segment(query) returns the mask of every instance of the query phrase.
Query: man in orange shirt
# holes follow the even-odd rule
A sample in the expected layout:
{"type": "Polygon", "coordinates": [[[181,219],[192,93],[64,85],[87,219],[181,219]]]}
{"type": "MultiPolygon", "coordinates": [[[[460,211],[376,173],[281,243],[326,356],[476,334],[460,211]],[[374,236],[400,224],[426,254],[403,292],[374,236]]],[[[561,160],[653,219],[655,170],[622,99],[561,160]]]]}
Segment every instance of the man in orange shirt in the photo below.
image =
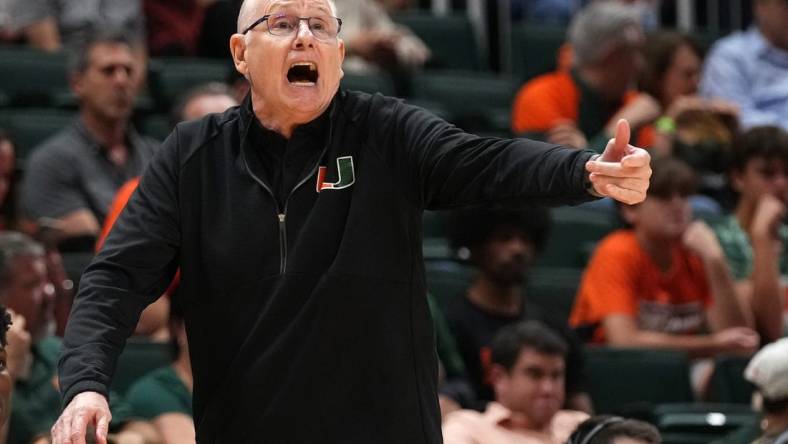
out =
{"type": "Polygon", "coordinates": [[[687,197],[694,192],[695,182],[694,172],[685,164],[670,157],[654,161],[650,188],[644,203],[621,208],[622,217],[633,227],[612,233],[600,243],[583,276],[571,318],[570,323],[595,342],[628,347],[665,348],[683,350],[696,357],[710,356],[723,352],[753,352],[759,343],[758,335],[751,329],[752,317],[739,299],[721,247],[712,230],[702,221],[691,222],[691,211],[687,197]]]}
{"type": "Polygon", "coordinates": [[[524,85],[515,97],[512,114],[512,130],[515,134],[579,148],[591,148],[601,152],[607,141],[615,131],[616,122],[621,118],[627,119],[636,131],[639,146],[651,146],[654,133],[649,124],[659,117],[661,111],[658,102],[646,94],[638,94],[632,89],[643,63],[640,47],[645,42],[637,8],[617,2],[594,2],[577,14],[569,29],[569,40],[573,53],[573,69],[563,69],[535,78],[524,85]]]}
{"type": "Polygon", "coordinates": [[[504,327],[491,344],[491,360],[490,375],[494,387],[496,401],[488,404],[486,411],[482,413],[470,410],[462,410],[450,413],[443,425],[444,444],[562,444],[577,426],[588,417],[586,413],[560,409],[564,402],[565,357],[568,347],[565,341],[546,326],[536,321],[526,321],[504,327]]]}

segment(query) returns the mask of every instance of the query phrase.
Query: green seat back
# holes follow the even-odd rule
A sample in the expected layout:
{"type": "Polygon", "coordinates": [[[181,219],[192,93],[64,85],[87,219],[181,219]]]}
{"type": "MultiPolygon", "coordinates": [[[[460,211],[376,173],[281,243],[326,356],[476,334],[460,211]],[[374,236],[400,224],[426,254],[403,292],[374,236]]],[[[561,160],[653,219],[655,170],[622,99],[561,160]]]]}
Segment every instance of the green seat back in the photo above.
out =
{"type": "Polygon", "coordinates": [[[743,378],[743,373],[750,359],[746,357],[727,356],[715,358],[714,369],[709,385],[709,398],[716,402],[750,404],[754,386],[743,378]]]}
{"type": "Polygon", "coordinates": [[[535,267],[530,272],[525,293],[528,303],[538,306],[544,313],[549,314],[557,320],[567,321],[571,312],[583,270],[579,268],[541,267],[535,267]]]}
{"type": "Polygon", "coordinates": [[[596,245],[602,238],[617,226],[613,215],[605,211],[595,210],[584,208],[567,206],[555,208],[551,210],[552,223],[551,230],[543,252],[537,259],[537,265],[547,267],[584,268],[596,245]]]}
{"type": "Polygon", "coordinates": [[[32,150],[34,148],[45,140],[71,123],[77,115],[73,112],[59,110],[36,108],[7,108],[0,111],[0,126],[8,131],[15,143],[16,155],[21,165],[32,150]]]}
{"type": "Polygon", "coordinates": [[[130,339],[119,357],[112,383],[111,389],[119,393],[125,393],[132,384],[147,373],[158,368],[168,365],[173,361],[172,346],[168,343],[158,343],[141,340],[136,340],[130,339]]]}
{"type": "Polygon", "coordinates": [[[512,52],[511,59],[513,75],[522,82],[556,69],[559,51],[566,38],[566,29],[558,26],[527,24],[521,24],[513,27],[511,44],[512,52]]]}
{"type": "Polygon", "coordinates": [[[605,413],[633,414],[637,412],[650,411],[656,404],[676,402],[692,402],[693,396],[689,376],[689,361],[686,354],[677,351],[602,347],[586,347],[586,369],[588,377],[588,387],[596,413],[605,413]]]}
{"type": "Polygon", "coordinates": [[[161,111],[168,112],[177,99],[192,88],[211,82],[225,82],[232,67],[224,60],[185,58],[159,58],[151,60],[149,64],[149,89],[161,111]]]}
{"type": "Polygon", "coordinates": [[[66,58],[64,53],[52,53],[26,48],[4,46],[0,48],[0,93],[13,105],[49,105],[52,101],[53,97],[69,90],[66,66],[66,58]]]}
{"type": "Polygon", "coordinates": [[[394,87],[391,79],[385,73],[375,73],[357,74],[346,72],[341,81],[341,85],[344,89],[351,90],[356,90],[373,94],[378,92],[384,95],[394,95],[394,87]]]}
{"type": "Polygon", "coordinates": [[[475,275],[475,271],[473,267],[453,261],[447,260],[425,261],[426,281],[428,290],[440,307],[444,311],[451,306],[454,300],[461,296],[470,285],[472,280],[475,275]]]}
{"type": "Polygon", "coordinates": [[[408,12],[392,16],[394,20],[414,32],[426,45],[431,51],[431,57],[427,63],[427,69],[444,69],[481,70],[486,67],[485,59],[478,47],[472,26],[467,16],[459,14],[442,17],[437,17],[425,12],[408,12]]]}

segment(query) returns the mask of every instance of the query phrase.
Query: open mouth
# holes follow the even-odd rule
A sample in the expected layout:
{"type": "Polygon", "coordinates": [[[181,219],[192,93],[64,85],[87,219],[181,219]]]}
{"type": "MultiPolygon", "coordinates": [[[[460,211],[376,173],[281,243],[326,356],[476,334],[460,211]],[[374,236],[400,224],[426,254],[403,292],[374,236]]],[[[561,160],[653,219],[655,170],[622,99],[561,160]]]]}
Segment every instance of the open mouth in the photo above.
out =
{"type": "Polygon", "coordinates": [[[317,81],[318,77],[318,73],[316,65],[310,62],[297,62],[290,67],[287,73],[287,78],[290,83],[298,85],[314,85],[317,81]]]}

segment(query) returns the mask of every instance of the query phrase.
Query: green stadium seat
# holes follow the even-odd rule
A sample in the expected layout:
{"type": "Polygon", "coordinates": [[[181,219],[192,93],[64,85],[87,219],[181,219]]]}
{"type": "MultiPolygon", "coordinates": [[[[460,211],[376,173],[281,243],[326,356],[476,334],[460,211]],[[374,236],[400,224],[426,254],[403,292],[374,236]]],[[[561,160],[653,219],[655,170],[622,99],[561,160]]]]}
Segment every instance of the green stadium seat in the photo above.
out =
{"type": "Polygon", "coordinates": [[[586,373],[588,377],[588,390],[597,413],[611,413],[636,416],[642,416],[652,411],[655,405],[666,403],[688,403],[694,401],[689,376],[689,359],[685,353],[665,350],[635,349],[604,347],[586,347],[586,373]]]}
{"type": "Polygon", "coordinates": [[[511,59],[513,75],[522,82],[556,69],[559,51],[566,38],[566,28],[558,26],[527,24],[520,24],[513,27],[511,47],[512,52],[511,59]]]}
{"type": "Polygon", "coordinates": [[[529,304],[533,304],[558,320],[567,321],[571,312],[583,270],[579,268],[541,267],[535,267],[530,272],[525,293],[529,304]]]}
{"type": "Polygon", "coordinates": [[[0,93],[10,105],[21,106],[41,106],[51,104],[54,96],[69,89],[67,77],[66,58],[64,53],[52,53],[26,48],[4,46],[0,48],[0,93]]]}
{"type": "Polygon", "coordinates": [[[168,112],[177,99],[192,88],[211,82],[225,82],[230,71],[231,67],[227,61],[221,60],[185,58],[158,58],[150,60],[148,81],[150,91],[153,96],[159,110],[168,112]]]}
{"type": "Polygon", "coordinates": [[[750,404],[754,386],[743,378],[743,373],[749,361],[748,357],[727,356],[719,357],[714,360],[714,370],[709,385],[709,400],[722,403],[731,403],[750,404]]]}
{"type": "Polygon", "coordinates": [[[394,86],[392,81],[385,73],[376,73],[356,74],[346,72],[341,81],[341,85],[344,89],[361,91],[373,94],[378,92],[384,95],[394,95],[394,86]]]}
{"type": "Polygon", "coordinates": [[[391,17],[398,23],[410,29],[430,48],[432,55],[426,66],[427,69],[482,70],[486,69],[487,65],[477,43],[472,25],[466,15],[459,14],[442,17],[437,17],[425,12],[408,12],[395,15],[391,17]]]}
{"type": "Polygon", "coordinates": [[[758,416],[749,406],[738,404],[677,403],[679,404],[665,404],[657,406],[654,411],[655,422],[663,437],[669,436],[673,442],[679,442],[678,437],[682,437],[682,442],[701,443],[705,444],[724,437],[741,427],[750,425],[758,416]]]}
{"type": "Polygon", "coordinates": [[[60,110],[36,108],[7,108],[0,111],[0,127],[8,131],[15,143],[16,154],[20,167],[33,148],[71,123],[76,116],[74,112],[60,110]]]}
{"type": "Polygon", "coordinates": [[[604,236],[614,230],[616,224],[614,216],[610,213],[602,210],[565,206],[551,209],[552,224],[550,233],[543,252],[537,259],[537,266],[571,268],[584,268],[596,245],[604,236]]]}
{"type": "Polygon", "coordinates": [[[132,338],[127,342],[123,351],[119,357],[111,386],[111,389],[121,394],[125,393],[132,384],[147,373],[156,369],[170,364],[174,360],[172,345],[168,343],[157,343],[144,340],[136,340],[132,338]]]}
{"type": "Polygon", "coordinates": [[[446,109],[451,110],[455,124],[467,131],[474,132],[500,132],[504,133],[509,131],[509,115],[514,94],[518,85],[511,78],[501,77],[490,74],[453,71],[441,71],[439,72],[424,72],[416,76],[413,83],[413,99],[418,100],[427,100],[439,103],[446,109]]]}
{"type": "Polygon", "coordinates": [[[167,138],[172,131],[170,125],[170,120],[168,115],[164,114],[152,114],[142,119],[139,129],[140,132],[155,139],[162,141],[167,138]]]}
{"type": "Polygon", "coordinates": [[[456,298],[460,297],[469,286],[476,273],[474,267],[454,261],[446,260],[425,261],[427,290],[432,294],[435,300],[444,312],[452,303],[456,298]]]}

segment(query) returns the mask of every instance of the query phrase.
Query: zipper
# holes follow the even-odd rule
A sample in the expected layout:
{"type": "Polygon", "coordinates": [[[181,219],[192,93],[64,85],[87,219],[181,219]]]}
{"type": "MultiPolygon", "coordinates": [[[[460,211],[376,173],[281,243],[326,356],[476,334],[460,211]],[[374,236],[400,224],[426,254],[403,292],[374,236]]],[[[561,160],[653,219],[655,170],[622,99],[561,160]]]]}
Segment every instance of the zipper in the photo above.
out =
{"type": "Polygon", "coordinates": [[[314,167],[288,194],[286,198],[283,211],[280,211],[279,205],[275,195],[272,191],[250,168],[243,147],[244,142],[248,133],[248,126],[242,139],[241,154],[244,165],[247,171],[258,184],[265,189],[272,198],[275,204],[279,230],[280,254],[280,274],[286,273],[287,255],[286,214],[287,212],[287,207],[290,197],[316,173],[320,165],[321,160],[327,151],[330,144],[333,132],[333,118],[334,109],[332,108],[329,118],[329,127],[327,141],[320,154],[314,167]]]}

